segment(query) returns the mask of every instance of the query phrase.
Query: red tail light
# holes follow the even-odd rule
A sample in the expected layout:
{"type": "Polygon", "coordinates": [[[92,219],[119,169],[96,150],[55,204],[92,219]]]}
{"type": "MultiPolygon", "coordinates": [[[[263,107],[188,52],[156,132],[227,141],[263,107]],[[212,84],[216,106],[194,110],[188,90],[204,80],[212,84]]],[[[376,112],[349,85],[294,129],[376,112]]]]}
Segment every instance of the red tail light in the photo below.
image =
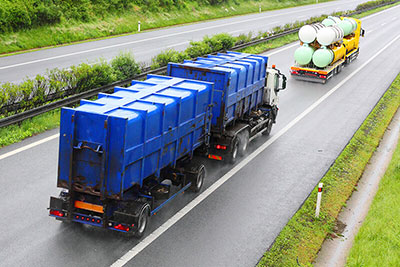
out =
{"type": "Polygon", "coordinates": [[[291,73],[297,75],[299,74],[299,72],[294,70],[292,70],[291,73]]]}
{"type": "Polygon", "coordinates": [[[226,146],[222,145],[216,145],[216,147],[215,145],[216,149],[226,150],[228,148],[226,146]]]}
{"type": "Polygon", "coordinates": [[[129,231],[130,230],[129,226],[125,226],[121,224],[117,224],[119,225],[115,225],[114,228],[120,230],[125,231],[129,231]]]}
{"type": "Polygon", "coordinates": [[[64,213],[60,211],[56,210],[50,210],[50,215],[61,217],[65,216],[64,215],[64,213]]]}
{"type": "Polygon", "coordinates": [[[319,75],[320,78],[325,79],[326,79],[327,76],[325,75],[319,75]]]}

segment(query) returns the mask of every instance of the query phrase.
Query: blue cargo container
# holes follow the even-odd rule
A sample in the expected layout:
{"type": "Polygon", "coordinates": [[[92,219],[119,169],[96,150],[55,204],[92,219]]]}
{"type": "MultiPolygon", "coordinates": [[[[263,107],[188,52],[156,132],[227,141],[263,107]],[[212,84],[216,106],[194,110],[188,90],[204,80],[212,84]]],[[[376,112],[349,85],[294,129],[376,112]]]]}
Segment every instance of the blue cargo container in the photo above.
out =
{"type": "Polygon", "coordinates": [[[145,178],[152,176],[159,177],[161,169],[167,166],[175,166],[178,159],[187,156],[191,157],[194,150],[205,142],[209,134],[213,84],[185,79],[153,75],[149,75],[146,81],[133,81],[131,86],[127,88],[115,88],[114,94],[99,94],[98,99],[94,101],[82,100],[80,107],[74,109],[70,108],[62,108],[61,116],[58,186],[64,188],[99,196],[105,198],[122,199],[125,191],[135,185],[142,186],[145,178]]]}
{"type": "Polygon", "coordinates": [[[132,233],[139,237],[143,235],[149,216],[153,215],[169,201],[187,189],[197,192],[201,189],[205,175],[205,166],[201,160],[193,160],[194,153],[207,156],[212,159],[234,162],[238,154],[244,155],[249,141],[259,133],[269,134],[277,114],[278,92],[286,86],[278,87],[280,79],[285,82],[285,76],[274,68],[266,70],[267,57],[232,52],[228,52],[178,64],[172,63],[168,65],[168,76],[149,75],[146,81],[133,81],[131,86],[127,88],[116,87],[113,94],[100,93],[96,101],[83,100],[78,108],[63,108],[61,112],[58,186],[68,190],[61,192],[59,197],[50,197],[50,215],[60,220],[74,221],[119,231],[132,233]]]}
{"type": "Polygon", "coordinates": [[[211,55],[206,58],[199,58],[194,61],[186,61],[182,64],[169,63],[168,68],[168,75],[174,77],[178,77],[210,82],[214,83],[214,94],[213,101],[214,107],[212,113],[212,132],[220,132],[224,131],[226,127],[237,119],[241,118],[262,104],[263,100],[263,89],[265,84],[266,68],[268,57],[247,54],[234,52],[228,52],[225,54],[211,55]]]}

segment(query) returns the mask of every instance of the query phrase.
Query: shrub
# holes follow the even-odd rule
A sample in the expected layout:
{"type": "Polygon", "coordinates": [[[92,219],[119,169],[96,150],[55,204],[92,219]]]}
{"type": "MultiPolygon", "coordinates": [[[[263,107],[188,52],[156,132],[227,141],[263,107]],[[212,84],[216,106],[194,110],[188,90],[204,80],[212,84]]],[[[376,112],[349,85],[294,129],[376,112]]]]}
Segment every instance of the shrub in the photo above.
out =
{"type": "Polygon", "coordinates": [[[186,50],[187,55],[191,58],[195,58],[199,56],[208,54],[212,52],[211,48],[205,43],[201,41],[197,41],[197,42],[192,41],[191,40],[190,45],[186,50]]]}
{"type": "Polygon", "coordinates": [[[123,80],[134,77],[136,75],[140,72],[140,68],[139,64],[135,62],[133,55],[130,53],[121,53],[111,61],[111,64],[116,80],[123,80]]]}
{"type": "Polygon", "coordinates": [[[203,40],[204,43],[210,47],[211,52],[214,52],[223,50],[227,50],[231,48],[232,48],[235,43],[235,38],[230,35],[226,33],[222,33],[212,36],[211,38],[207,36],[204,37],[203,40]]]}
{"type": "Polygon", "coordinates": [[[189,59],[188,53],[184,52],[178,52],[173,49],[169,49],[169,50],[164,51],[152,58],[151,70],[152,69],[156,69],[165,66],[170,62],[174,62],[179,63],[183,62],[185,59],[189,59]]]}

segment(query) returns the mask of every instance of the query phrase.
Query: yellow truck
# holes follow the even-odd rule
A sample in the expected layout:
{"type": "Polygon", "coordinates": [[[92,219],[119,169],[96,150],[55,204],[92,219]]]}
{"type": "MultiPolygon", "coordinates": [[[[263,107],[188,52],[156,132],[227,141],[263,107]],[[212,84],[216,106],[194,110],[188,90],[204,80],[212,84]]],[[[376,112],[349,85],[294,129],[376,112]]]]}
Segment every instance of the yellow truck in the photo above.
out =
{"type": "Polygon", "coordinates": [[[364,31],[361,27],[361,21],[357,19],[345,17],[334,17],[330,16],[319,23],[303,26],[299,31],[300,47],[296,49],[294,56],[295,60],[295,65],[291,67],[291,75],[296,79],[314,82],[324,83],[334,75],[340,72],[342,68],[357,58],[359,51],[359,44],[360,36],[364,36],[364,31]]]}

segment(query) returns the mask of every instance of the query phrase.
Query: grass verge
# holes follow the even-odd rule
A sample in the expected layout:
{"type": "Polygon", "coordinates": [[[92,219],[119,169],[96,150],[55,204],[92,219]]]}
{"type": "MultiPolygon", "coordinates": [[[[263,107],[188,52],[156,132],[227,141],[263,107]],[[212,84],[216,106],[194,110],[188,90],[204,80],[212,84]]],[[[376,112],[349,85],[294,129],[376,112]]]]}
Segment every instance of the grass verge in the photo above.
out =
{"type": "Polygon", "coordinates": [[[331,167],[321,180],[324,184],[324,192],[322,201],[320,218],[316,219],[314,216],[315,212],[315,202],[317,194],[317,188],[314,189],[303,205],[291,219],[278,236],[272,246],[265,254],[257,266],[299,266],[309,266],[315,258],[324,240],[328,234],[332,232],[337,217],[347,200],[351,195],[369,160],[379,143],[389,123],[400,105],[400,73],[393,83],[358,130],[331,167]]]}
{"type": "MultiPolygon", "coordinates": [[[[94,19],[89,22],[67,20],[58,24],[13,32],[0,34],[0,54],[11,53],[18,51],[50,46],[54,46],[86,40],[90,40],[109,37],[127,33],[131,34],[137,32],[138,22],[141,21],[141,31],[145,30],[201,21],[226,17],[241,15],[258,12],[261,5],[262,11],[280,9],[310,4],[314,4],[316,0],[305,0],[297,1],[287,0],[283,1],[269,0],[260,1],[256,0],[237,0],[215,6],[211,5],[203,5],[195,1],[187,3],[185,8],[181,9],[173,9],[169,11],[164,10],[161,12],[144,12],[140,10],[128,10],[125,12],[94,19]]],[[[323,0],[319,2],[333,1],[331,0],[323,0]]]]}
{"type": "Polygon", "coordinates": [[[25,120],[19,125],[11,125],[6,127],[0,128],[0,148],[20,141],[28,137],[30,137],[43,132],[47,130],[53,129],[59,126],[60,116],[60,108],[52,111],[39,115],[31,119],[25,120]]]}
{"type": "Polygon", "coordinates": [[[380,183],[378,191],[373,201],[367,216],[363,224],[355,238],[355,241],[348,257],[346,266],[352,267],[361,266],[400,266],[400,259],[399,255],[400,245],[400,226],[398,222],[400,221],[400,195],[400,139],[399,143],[387,170],[383,178],[380,183]]]}

